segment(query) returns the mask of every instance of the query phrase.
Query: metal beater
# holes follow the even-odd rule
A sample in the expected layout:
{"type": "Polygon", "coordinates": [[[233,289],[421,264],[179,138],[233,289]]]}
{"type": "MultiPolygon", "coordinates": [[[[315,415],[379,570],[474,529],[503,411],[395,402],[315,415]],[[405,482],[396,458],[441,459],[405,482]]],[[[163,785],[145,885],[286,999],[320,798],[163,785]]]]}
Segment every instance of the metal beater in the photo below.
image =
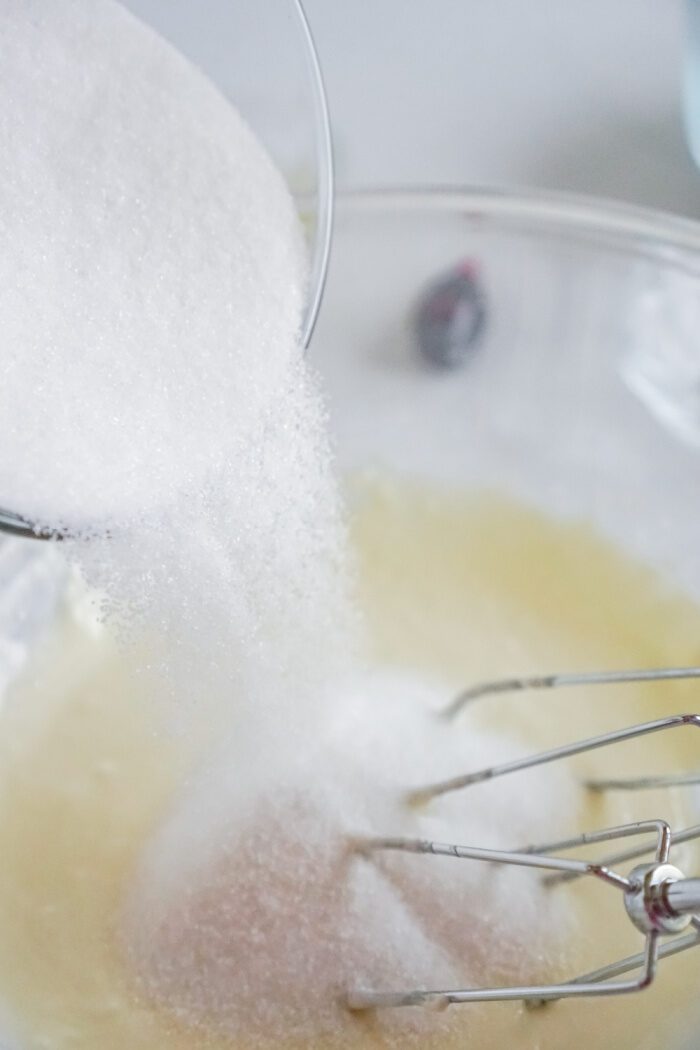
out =
{"type": "Polygon", "coordinates": [[[55,539],[59,540],[63,538],[61,533],[46,529],[11,511],[0,508],[0,533],[42,540],[55,539]]]}
{"type": "MultiPolygon", "coordinates": [[[[659,960],[700,945],[700,878],[689,878],[670,862],[672,847],[700,837],[700,824],[674,831],[666,821],[652,819],[586,833],[572,838],[505,851],[418,839],[387,837],[364,837],[353,844],[356,854],[368,858],[377,851],[397,851],[536,868],[550,872],[548,881],[564,881],[589,876],[620,891],[628,919],[645,936],[641,952],[561,983],[483,988],[380,991],[359,988],[348,991],[347,1005],[353,1010],[432,1005],[436,1007],[486,1001],[521,1000],[533,1005],[563,998],[618,995],[641,991],[653,982],[659,960]],[[638,845],[620,849],[595,862],[556,856],[559,852],[643,835],[654,837],[638,845]],[[653,860],[638,864],[625,876],[610,866],[653,854],[653,860]],[[616,980],[633,972],[633,977],[616,980]]],[[[443,794],[463,790],[471,785],[652,734],[683,728],[700,728],[700,714],[679,714],[635,725],[410,790],[406,795],[408,805],[424,805],[443,794]]],[[[525,690],[700,678],[700,666],[661,669],[563,674],[490,681],[463,691],[439,716],[453,720],[468,704],[484,696],[525,690]]],[[[584,786],[595,791],[626,790],[700,784],[700,771],[631,779],[587,780],[584,786]]]]}

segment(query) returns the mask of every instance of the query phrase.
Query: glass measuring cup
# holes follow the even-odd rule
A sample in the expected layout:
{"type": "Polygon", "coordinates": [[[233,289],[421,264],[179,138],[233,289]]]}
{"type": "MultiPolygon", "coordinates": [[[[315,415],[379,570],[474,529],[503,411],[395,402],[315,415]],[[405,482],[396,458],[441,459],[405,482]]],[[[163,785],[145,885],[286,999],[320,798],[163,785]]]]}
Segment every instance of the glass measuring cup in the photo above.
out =
{"type": "MultiPolygon", "coordinates": [[[[333,215],[333,164],[330,126],[324,86],[314,42],[301,0],[269,0],[263,5],[254,0],[207,0],[206,5],[190,3],[186,0],[126,0],[125,6],[154,29],[208,75],[218,88],[235,103],[286,179],[295,198],[307,237],[309,257],[309,273],[306,304],[301,326],[302,345],[308,346],[320,307],[329,256],[333,215]]],[[[0,498],[0,532],[46,539],[18,509],[3,507],[0,498]]]]}

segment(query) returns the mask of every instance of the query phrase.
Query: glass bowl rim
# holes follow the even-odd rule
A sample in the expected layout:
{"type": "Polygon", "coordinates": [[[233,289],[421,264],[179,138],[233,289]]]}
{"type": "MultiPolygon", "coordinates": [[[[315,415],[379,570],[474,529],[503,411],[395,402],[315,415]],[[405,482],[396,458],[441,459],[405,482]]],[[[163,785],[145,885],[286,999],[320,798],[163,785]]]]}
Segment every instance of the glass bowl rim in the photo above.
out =
{"type": "MultiPolygon", "coordinates": [[[[700,276],[700,222],[675,214],[596,197],[531,189],[511,189],[476,186],[386,187],[367,189],[348,189],[336,194],[335,205],[339,210],[364,213],[411,212],[419,214],[460,214],[475,222],[491,222],[503,228],[533,232],[541,231],[578,236],[623,248],[633,255],[655,259],[672,269],[689,269],[700,276]]],[[[304,345],[308,346],[322,302],[331,245],[334,207],[330,207],[323,229],[323,272],[314,295],[307,338],[304,345]]],[[[0,507],[0,531],[32,538],[56,538],[36,530],[29,521],[0,507]]],[[[326,121],[328,113],[323,92],[321,98],[326,121]]],[[[330,128],[328,124],[327,147],[331,154],[330,128]]],[[[333,174],[332,157],[329,172],[331,191],[333,174]]],[[[302,13],[301,0],[294,0],[302,13]]]]}
{"type": "Polygon", "coordinates": [[[412,187],[382,187],[345,190],[336,194],[336,211],[359,211],[365,213],[401,211],[418,214],[458,214],[473,222],[509,230],[536,233],[541,232],[583,238],[624,249],[633,255],[655,259],[668,268],[681,268],[700,273],[700,221],[674,213],[652,209],[616,200],[563,192],[523,188],[512,189],[487,186],[427,185],[412,187]]]}

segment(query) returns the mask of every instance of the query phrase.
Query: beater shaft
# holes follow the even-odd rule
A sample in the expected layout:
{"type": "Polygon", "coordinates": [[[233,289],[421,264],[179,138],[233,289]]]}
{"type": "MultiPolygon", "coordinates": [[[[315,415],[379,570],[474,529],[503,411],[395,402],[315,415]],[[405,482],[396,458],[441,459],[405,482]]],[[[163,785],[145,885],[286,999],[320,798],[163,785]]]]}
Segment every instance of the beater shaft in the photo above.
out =
{"type": "Polygon", "coordinates": [[[442,712],[444,717],[453,718],[468,704],[485,696],[521,691],[530,691],[568,687],[624,684],[700,678],[700,667],[696,666],[681,667],[592,672],[571,672],[542,675],[514,677],[480,683],[463,690],[442,712]]]}

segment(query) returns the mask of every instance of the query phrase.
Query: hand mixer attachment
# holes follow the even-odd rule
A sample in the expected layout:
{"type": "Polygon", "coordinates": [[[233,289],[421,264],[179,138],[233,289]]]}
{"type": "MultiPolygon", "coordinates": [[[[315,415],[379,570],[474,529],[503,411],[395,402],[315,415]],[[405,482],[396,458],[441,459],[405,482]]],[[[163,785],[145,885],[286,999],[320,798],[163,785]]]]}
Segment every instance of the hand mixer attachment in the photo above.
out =
{"type": "MultiPolygon", "coordinates": [[[[528,846],[509,851],[398,837],[362,838],[353,844],[355,852],[366,859],[380,851],[396,851],[541,869],[550,873],[546,878],[549,883],[587,877],[595,879],[619,891],[629,920],[645,936],[642,951],[561,983],[500,987],[390,991],[355,989],[348,992],[347,1005],[354,1010],[430,1005],[437,1007],[485,1001],[520,1000],[533,1004],[570,997],[609,996],[641,991],[653,982],[659,960],[700,945],[700,878],[688,878],[670,861],[673,847],[700,837],[700,824],[674,832],[666,821],[651,819],[590,832],[564,840],[528,846]],[[620,849],[595,862],[558,856],[559,852],[645,835],[643,844],[620,849]],[[626,875],[611,866],[653,854],[653,860],[637,865],[626,875]]],[[[700,728],[700,714],[681,714],[641,723],[411,790],[405,798],[408,805],[425,805],[438,797],[482,782],[646,736],[684,728],[700,728]]],[[[440,715],[452,719],[468,704],[484,696],[521,690],[700,678],[700,666],[662,669],[551,675],[487,682],[462,692],[440,715]]],[[[599,792],[700,784],[700,772],[640,778],[585,780],[586,788],[599,792]]]]}

